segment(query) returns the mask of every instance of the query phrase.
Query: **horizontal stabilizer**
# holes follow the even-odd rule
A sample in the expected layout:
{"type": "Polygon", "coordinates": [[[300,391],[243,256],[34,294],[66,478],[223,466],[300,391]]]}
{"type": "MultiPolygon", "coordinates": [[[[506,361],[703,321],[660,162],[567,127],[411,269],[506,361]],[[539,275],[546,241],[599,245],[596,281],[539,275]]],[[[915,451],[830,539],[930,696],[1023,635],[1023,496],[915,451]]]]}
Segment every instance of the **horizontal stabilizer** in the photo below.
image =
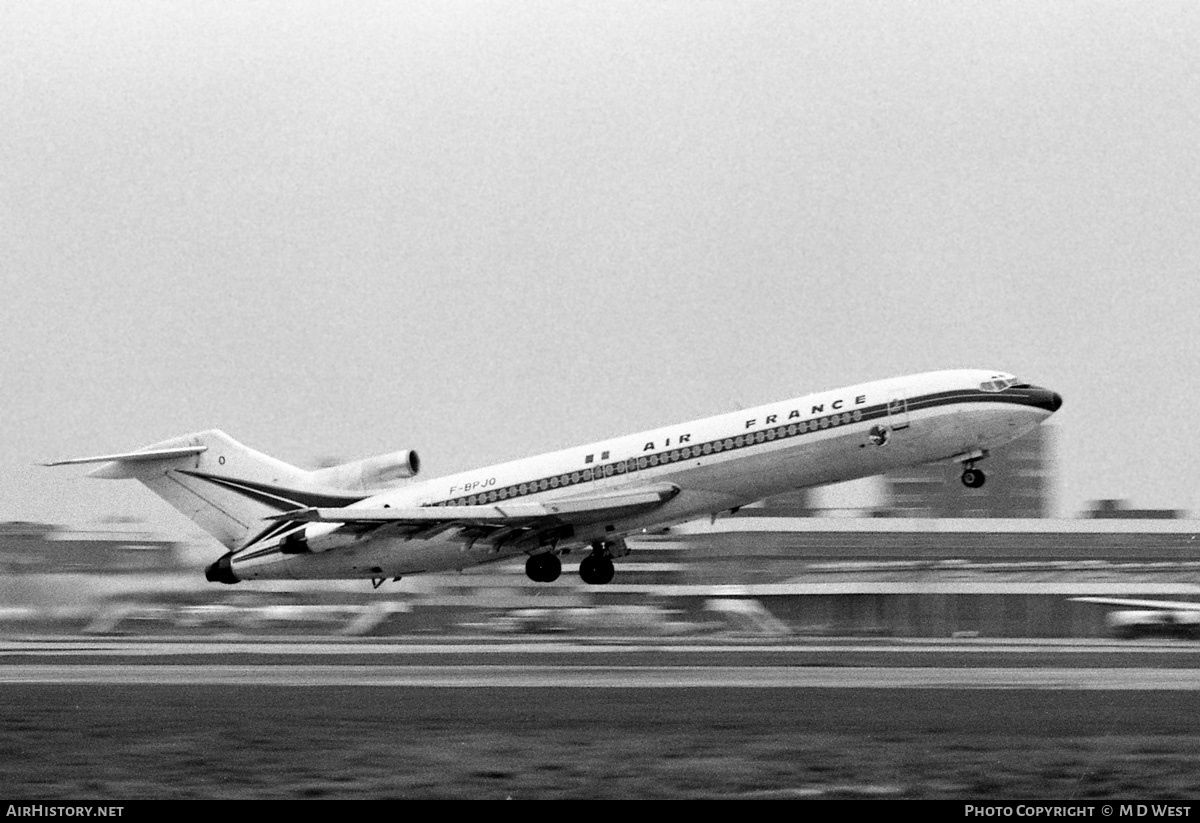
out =
{"type": "Polygon", "coordinates": [[[465,506],[435,506],[396,508],[369,508],[352,506],[333,508],[311,508],[289,511],[265,519],[297,522],[346,523],[421,523],[444,522],[493,524],[550,519],[573,520],[617,509],[651,508],[660,505],[676,495],[680,490],[674,485],[665,484],[616,493],[538,502],[465,506]]]}
{"type": "Polygon", "coordinates": [[[142,462],[170,460],[199,454],[207,450],[207,446],[200,445],[177,448],[157,449],[90,457],[68,459],[41,464],[48,467],[66,465],[108,462],[142,462]]]}

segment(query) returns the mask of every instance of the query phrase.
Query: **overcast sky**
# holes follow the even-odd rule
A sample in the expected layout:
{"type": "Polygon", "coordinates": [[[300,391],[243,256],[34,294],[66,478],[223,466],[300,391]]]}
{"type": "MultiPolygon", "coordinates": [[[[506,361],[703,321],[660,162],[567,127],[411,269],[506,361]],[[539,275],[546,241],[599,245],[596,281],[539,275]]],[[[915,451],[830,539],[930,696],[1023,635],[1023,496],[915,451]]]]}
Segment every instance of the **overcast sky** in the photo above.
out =
{"type": "Polygon", "coordinates": [[[191,530],[190,524],[137,484],[82,479],[83,470],[34,468],[42,459],[125,450],[201,428],[220,427],[249,445],[298,464],[417,447],[429,476],[865,380],[948,367],[1000,368],[1059,391],[1057,512],[1070,515],[1095,497],[1129,497],[1142,506],[1200,509],[1200,441],[1193,430],[1200,363],[1200,5],[1195,3],[511,2],[6,2],[0,3],[0,379],[5,415],[0,471],[0,518],[86,524],[114,512],[191,530]]]}

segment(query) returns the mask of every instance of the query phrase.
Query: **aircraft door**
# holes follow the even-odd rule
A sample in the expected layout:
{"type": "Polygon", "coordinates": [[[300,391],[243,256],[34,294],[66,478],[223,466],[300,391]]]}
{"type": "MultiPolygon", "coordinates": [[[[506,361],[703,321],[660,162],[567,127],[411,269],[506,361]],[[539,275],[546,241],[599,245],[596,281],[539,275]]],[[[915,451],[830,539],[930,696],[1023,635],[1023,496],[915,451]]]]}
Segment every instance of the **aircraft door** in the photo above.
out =
{"type": "Polygon", "coordinates": [[[619,474],[616,470],[616,463],[612,461],[607,451],[595,456],[599,459],[584,472],[585,476],[591,480],[591,489],[599,489],[614,485],[616,481],[623,473],[619,474]]]}
{"type": "Polygon", "coordinates": [[[896,431],[907,429],[910,425],[907,392],[901,388],[893,388],[890,392],[887,406],[888,420],[887,426],[892,430],[896,431]]]}

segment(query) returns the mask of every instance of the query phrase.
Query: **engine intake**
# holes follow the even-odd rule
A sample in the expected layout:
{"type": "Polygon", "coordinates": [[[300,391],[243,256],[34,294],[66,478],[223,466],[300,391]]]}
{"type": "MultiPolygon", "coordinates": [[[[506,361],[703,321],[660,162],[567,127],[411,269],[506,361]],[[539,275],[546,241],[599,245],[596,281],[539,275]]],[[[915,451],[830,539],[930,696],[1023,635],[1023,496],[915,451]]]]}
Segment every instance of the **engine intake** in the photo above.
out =
{"type": "Polygon", "coordinates": [[[206,568],[205,575],[207,581],[228,584],[235,584],[240,581],[233,572],[231,564],[232,553],[227,553],[206,568]]]}

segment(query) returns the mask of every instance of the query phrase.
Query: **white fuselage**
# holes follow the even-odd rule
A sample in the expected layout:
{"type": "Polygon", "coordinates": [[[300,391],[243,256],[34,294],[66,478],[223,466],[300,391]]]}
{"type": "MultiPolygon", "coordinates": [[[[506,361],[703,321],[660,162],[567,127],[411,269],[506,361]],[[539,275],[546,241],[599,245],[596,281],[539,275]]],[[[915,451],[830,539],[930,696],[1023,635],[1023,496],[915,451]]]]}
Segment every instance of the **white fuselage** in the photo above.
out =
{"type": "MultiPolygon", "coordinates": [[[[972,460],[1036,427],[1058,408],[1057,394],[1027,385],[985,390],[991,380],[1012,376],[979,370],[956,370],[921,374],[833,390],[442,477],[412,482],[351,504],[367,508],[495,504],[549,500],[659,484],[675,485],[680,492],[657,509],[575,534],[562,547],[585,546],[595,540],[666,526],[723,511],[791,490],[876,475],[893,469],[948,459],[972,460]]],[[[303,555],[258,551],[232,555],[232,569],[241,580],[400,576],[422,572],[460,569],[526,552],[466,538],[455,528],[399,537],[384,527],[364,535],[346,534],[346,543],[333,551],[303,555]]],[[[308,528],[326,535],[339,531],[339,524],[310,524],[308,528]]]]}

